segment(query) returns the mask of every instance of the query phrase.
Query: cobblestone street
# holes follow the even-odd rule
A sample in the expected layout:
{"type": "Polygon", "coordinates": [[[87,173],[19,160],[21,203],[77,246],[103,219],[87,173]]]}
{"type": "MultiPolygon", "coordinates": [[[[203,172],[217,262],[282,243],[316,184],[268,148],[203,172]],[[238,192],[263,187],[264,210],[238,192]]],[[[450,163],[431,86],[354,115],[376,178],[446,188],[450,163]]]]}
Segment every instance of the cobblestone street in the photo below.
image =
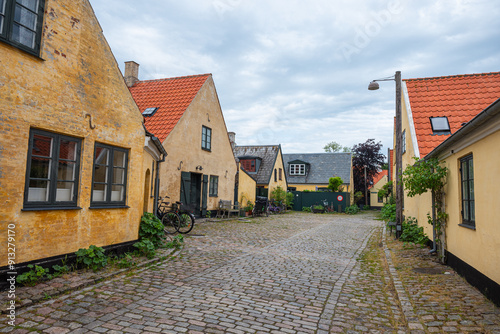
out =
{"type": "Polygon", "coordinates": [[[130,271],[116,277],[17,311],[15,327],[8,325],[6,315],[2,314],[0,333],[139,333],[409,333],[500,333],[500,310],[446,266],[440,265],[423,249],[398,242],[386,233],[382,222],[372,213],[354,215],[290,213],[284,215],[228,221],[198,223],[186,239],[184,248],[174,256],[146,267],[130,271]],[[414,268],[431,268],[442,271],[438,274],[416,274],[414,268]]]}

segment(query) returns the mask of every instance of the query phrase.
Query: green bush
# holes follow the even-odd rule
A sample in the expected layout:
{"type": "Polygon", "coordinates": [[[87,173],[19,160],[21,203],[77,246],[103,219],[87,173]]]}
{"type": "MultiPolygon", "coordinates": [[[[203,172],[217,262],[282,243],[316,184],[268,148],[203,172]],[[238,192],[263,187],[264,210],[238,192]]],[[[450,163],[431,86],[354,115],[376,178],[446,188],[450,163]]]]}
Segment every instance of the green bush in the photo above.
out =
{"type": "Polygon", "coordinates": [[[77,264],[81,265],[86,268],[96,271],[106,266],[108,261],[108,257],[104,254],[104,250],[102,247],[98,247],[94,245],[90,245],[88,249],[80,249],[75,253],[77,257],[77,264]]]}
{"type": "Polygon", "coordinates": [[[302,211],[307,212],[312,212],[312,211],[311,207],[304,207],[303,206],[302,211]]]}
{"type": "Polygon", "coordinates": [[[325,209],[323,205],[315,205],[311,208],[314,210],[323,211],[325,209]]]}
{"type": "Polygon", "coordinates": [[[293,207],[294,199],[295,197],[293,193],[291,192],[287,192],[286,195],[286,201],[287,209],[292,209],[293,207]]]}
{"type": "Polygon", "coordinates": [[[350,214],[355,214],[359,212],[359,207],[355,204],[345,208],[345,213],[350,214]]]}
{"type": "Polygon", "coordinates": [[[145,212],[141,218],[140,226],[139,231],[139,240],[147,239],[157,248],[162,244],[164,236],[164,227],[159,218],[151,213],[145,212]]]}
{"type": "Polygon", "coordinates": [[[150,259],[154,257],[156,255],[156,251],[157,247],[148,239],[143,239],[133,244],[135,245],[132,246],[136,247],[139,251],[141,253],[150,259]]]}
{"type": "Polygon", "coordinates": [[[425,234],[422,227],[418,226],[417,219],[412,217],[408,217],[402,224],[402,233],[399,239],[404,242],[411,242],[417,244],[426,245],[429,240],[425,234]]]}
{"type": "Polygon", "coordinates": [[[381,210],[382,219],[387,222],[395,222],[396,220],[396,204],[387,204],[383,206],[381,210]]]}
{"type": "Polygon", "coordinates": [[[27,286],[34,286],[40,281],[45,278],[51,278],[51,275],[49,274],[49,270],[37,265],[34,266],[30,264],[26,266],[31,269],[30,270],[22,274],[17,276],[16,281],[18,283],[27,286]]]}
{"type": "Polygon", "coordinates": [[[173,248],[177,249],[181,248],[181,247],[184,242],[184,236],[181,234],[177,235],[171,241],[166,244],[166,248],[173,248]]]}
{"type": "Polygon", "coordinates": [[[363,210],[370,210],[370,206],[368,205],[364,205],[363,208],[363,210]]]}

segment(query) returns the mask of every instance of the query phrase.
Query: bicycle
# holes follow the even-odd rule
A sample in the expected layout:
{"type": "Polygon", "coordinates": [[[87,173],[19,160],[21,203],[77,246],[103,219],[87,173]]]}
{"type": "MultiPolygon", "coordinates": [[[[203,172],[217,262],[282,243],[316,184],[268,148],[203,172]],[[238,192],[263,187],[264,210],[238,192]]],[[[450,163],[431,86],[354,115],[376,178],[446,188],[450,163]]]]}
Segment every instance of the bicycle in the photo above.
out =
{"type": "Polygon", "coordinates": [[[164,230],[166,234],[172,234],[178,232],[184,234],[189,233],[193,229],[195,221],[194,215],[187,211],[179,209],[183,203],[178,201],[169,206],[170,203],[163,200],[170,197],[166,196],[159,199],[160,203],[158,206],[157,213],[158,218],[159,218],[164,226],[164,230]]]}

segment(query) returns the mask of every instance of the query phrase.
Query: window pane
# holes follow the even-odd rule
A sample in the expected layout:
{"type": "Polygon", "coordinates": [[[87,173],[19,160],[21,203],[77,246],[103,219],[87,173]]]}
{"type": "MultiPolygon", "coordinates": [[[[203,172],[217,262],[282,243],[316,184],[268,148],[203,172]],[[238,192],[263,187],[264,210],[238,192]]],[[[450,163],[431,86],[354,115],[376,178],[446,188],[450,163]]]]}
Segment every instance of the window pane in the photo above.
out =
{"type": "Polygon", "coordinates": [[[60,159],[62,159],[76,161],[77,142],[76,142],[63,139],[60,141],[59,158],[60,159]]]}
{"type": "Polygon", "coordinates": [[[465,220],[469,220],[469,206],[467,201],[464,202],[464,208],[463,206],[464,211],[464,215],[463,219],[465,220]]]}
{"type": "Polygon", "coordinates": [[[48,179],[49,177],[49,173],[51,164],[51,160],[50,159],[34,157],[33,156],[31,164],[30,177],[31,178],[37,178],[48,179]]]}
{"type": "Polygon", "coordinates": [[[0,13],[0,34],[4,33],[3,32],[3,26],[4,18],[0,13]]]}
{"type": "Polygon", "coordinates": [[[123,201],[124,199],[124,186],[114,185],[112,187],[111,201],[123,201]]]}
{"type": "Polygon", "coordinates": [[[59,162],[58,171],[58,181],[74,181],[75,179],[76,164],[72,162],[68,162],[64,161],[63,162],[59,162]]]}
{"type": "Polygon", "coordinates": [[[120,168],[114,168],[113,171],[113,183],[118,184],[124,184],[125,182],[125,170],[120,168]]]}
{"type": "Polygon", "coordinates": [[[94,184],[93,191],[93,197],[92,199],[93,201],[102,202],[106,200],[105,197],[106,192],[107,188],[107,185],[103,184],[94,184]]]}
{"type": "Polygon", "coordinates": [[[12,36],[12,40],[19,43],[24,45],[30,48],[34,48],[35,40],[35,33],[17,24],[13,24],[12,36]]]}
{"type": "Polygon", "coordinates": [[[32,30],[35,30],[37,21],[37,15],[34,13],[18,5],[16,5],[14,18],[15,22],[16,22],[23,26],[32,30]]]}
{"type": "Polygon", "coordinates": [[[106,148],[98,147],[96,148],[95,159],[95,164],[108,165],[109,155],[109,150],[106,148]]]}
{"type": "Polygon", "coordinates": [[[469,199],[468,196],[467,186],[467,182],[466,181],[462,183],[462,192],[463,200],[467,200],[469,199]]]}
{"type": "Polygon", "coordinates": [[[52,153],[52,137],[45,136],[41,135],[34,135],[34,138],[32,152],[31,154],[33,155],[47,157],[51,157],[52,153]]]}
{"type": "Polygon", "coordinates": [[[120,167],[125,167],[126,159],[126,153],[124,152],[115,150],[114,152],[113,161],[113,166],[120,167]]]}
{"type": "Polygon", "coordinates": [[[473,176],[473,161],[471,158],[468,162],[469,166],[468,165],[469,177],[468,177],[471,181],[474,177],[473,176]]]}
{"type": "Polygon", "coordinates": [[[109,167],[104,166],[100,166],[96,165],[95,167],[94,174],[94,182],[105,183],[107,182],[108,168],[109,167]]]}
{"type": "Polygon", "coordinates": [[[17,3],[22,5],[36,12],[37,10],[38,4],[38,0],[16,0],[17,3]]]}
{"type": "Polygon", "coordinates": [[[470,182],[469,180],[469,196],[470,200],[474,200],[475,199],[474,190],[474,183],[472,179],[470,182]]]}
{"type": "Polygon", "coordinates": [[[57,202],[62,201],[70,201],[74,200],[72,198],[74,191],[73,192],[74,187],[74,183],[72,182],[58,182],[57,184],[56,199],[57,202]]]}
{"type": "Polygon", "coordinates": [[[40,202],[44,202],[48,201],[48,190],[50,182],[46,181],[30,180],[28,192],[28,202],[32,202],[35,201],[40,202]]]}
{"type": "Polygon", "coordinates": [[[0,0],[0,14],[5,14],[5,0],[0,0]]]}
{"type": "Polygon", "coordinates": [[[471,221],[475,221],[475,212],[474,201],[471,201],[470,206],[470,219],[471,221]]]}

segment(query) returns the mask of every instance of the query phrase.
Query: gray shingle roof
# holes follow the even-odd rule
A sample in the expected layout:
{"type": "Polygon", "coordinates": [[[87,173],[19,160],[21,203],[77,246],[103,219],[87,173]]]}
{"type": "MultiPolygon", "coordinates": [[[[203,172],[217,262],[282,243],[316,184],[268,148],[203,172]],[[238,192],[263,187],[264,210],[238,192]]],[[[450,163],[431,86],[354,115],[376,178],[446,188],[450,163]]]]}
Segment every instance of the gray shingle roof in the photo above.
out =
{"type": "Polygon", "coordinates": [[[342,178],[344,184],[350,184],[351,166],[351,153],[305,153],[303,154],[283,154],[283,158],[285,166],[287,180],[289,184],[329,184],[329,178],[338,176],[342,178]],[[291,176],[289,173],[289,162],[297,161],[298,160],[310,164],[308,173],[304,176],[291,176]]]}
{"type": "Polygon", "coordinates": [[[248,174],[255,179],[257,184],[268,184],[273,171],[274,166],[280,149],[280,145],[266,145],[264,146],[236,146],[234,150],[234,154],[236,158],[245,157],[258,157],[262,159],[262,161],[257,174],[248,174]]]}

